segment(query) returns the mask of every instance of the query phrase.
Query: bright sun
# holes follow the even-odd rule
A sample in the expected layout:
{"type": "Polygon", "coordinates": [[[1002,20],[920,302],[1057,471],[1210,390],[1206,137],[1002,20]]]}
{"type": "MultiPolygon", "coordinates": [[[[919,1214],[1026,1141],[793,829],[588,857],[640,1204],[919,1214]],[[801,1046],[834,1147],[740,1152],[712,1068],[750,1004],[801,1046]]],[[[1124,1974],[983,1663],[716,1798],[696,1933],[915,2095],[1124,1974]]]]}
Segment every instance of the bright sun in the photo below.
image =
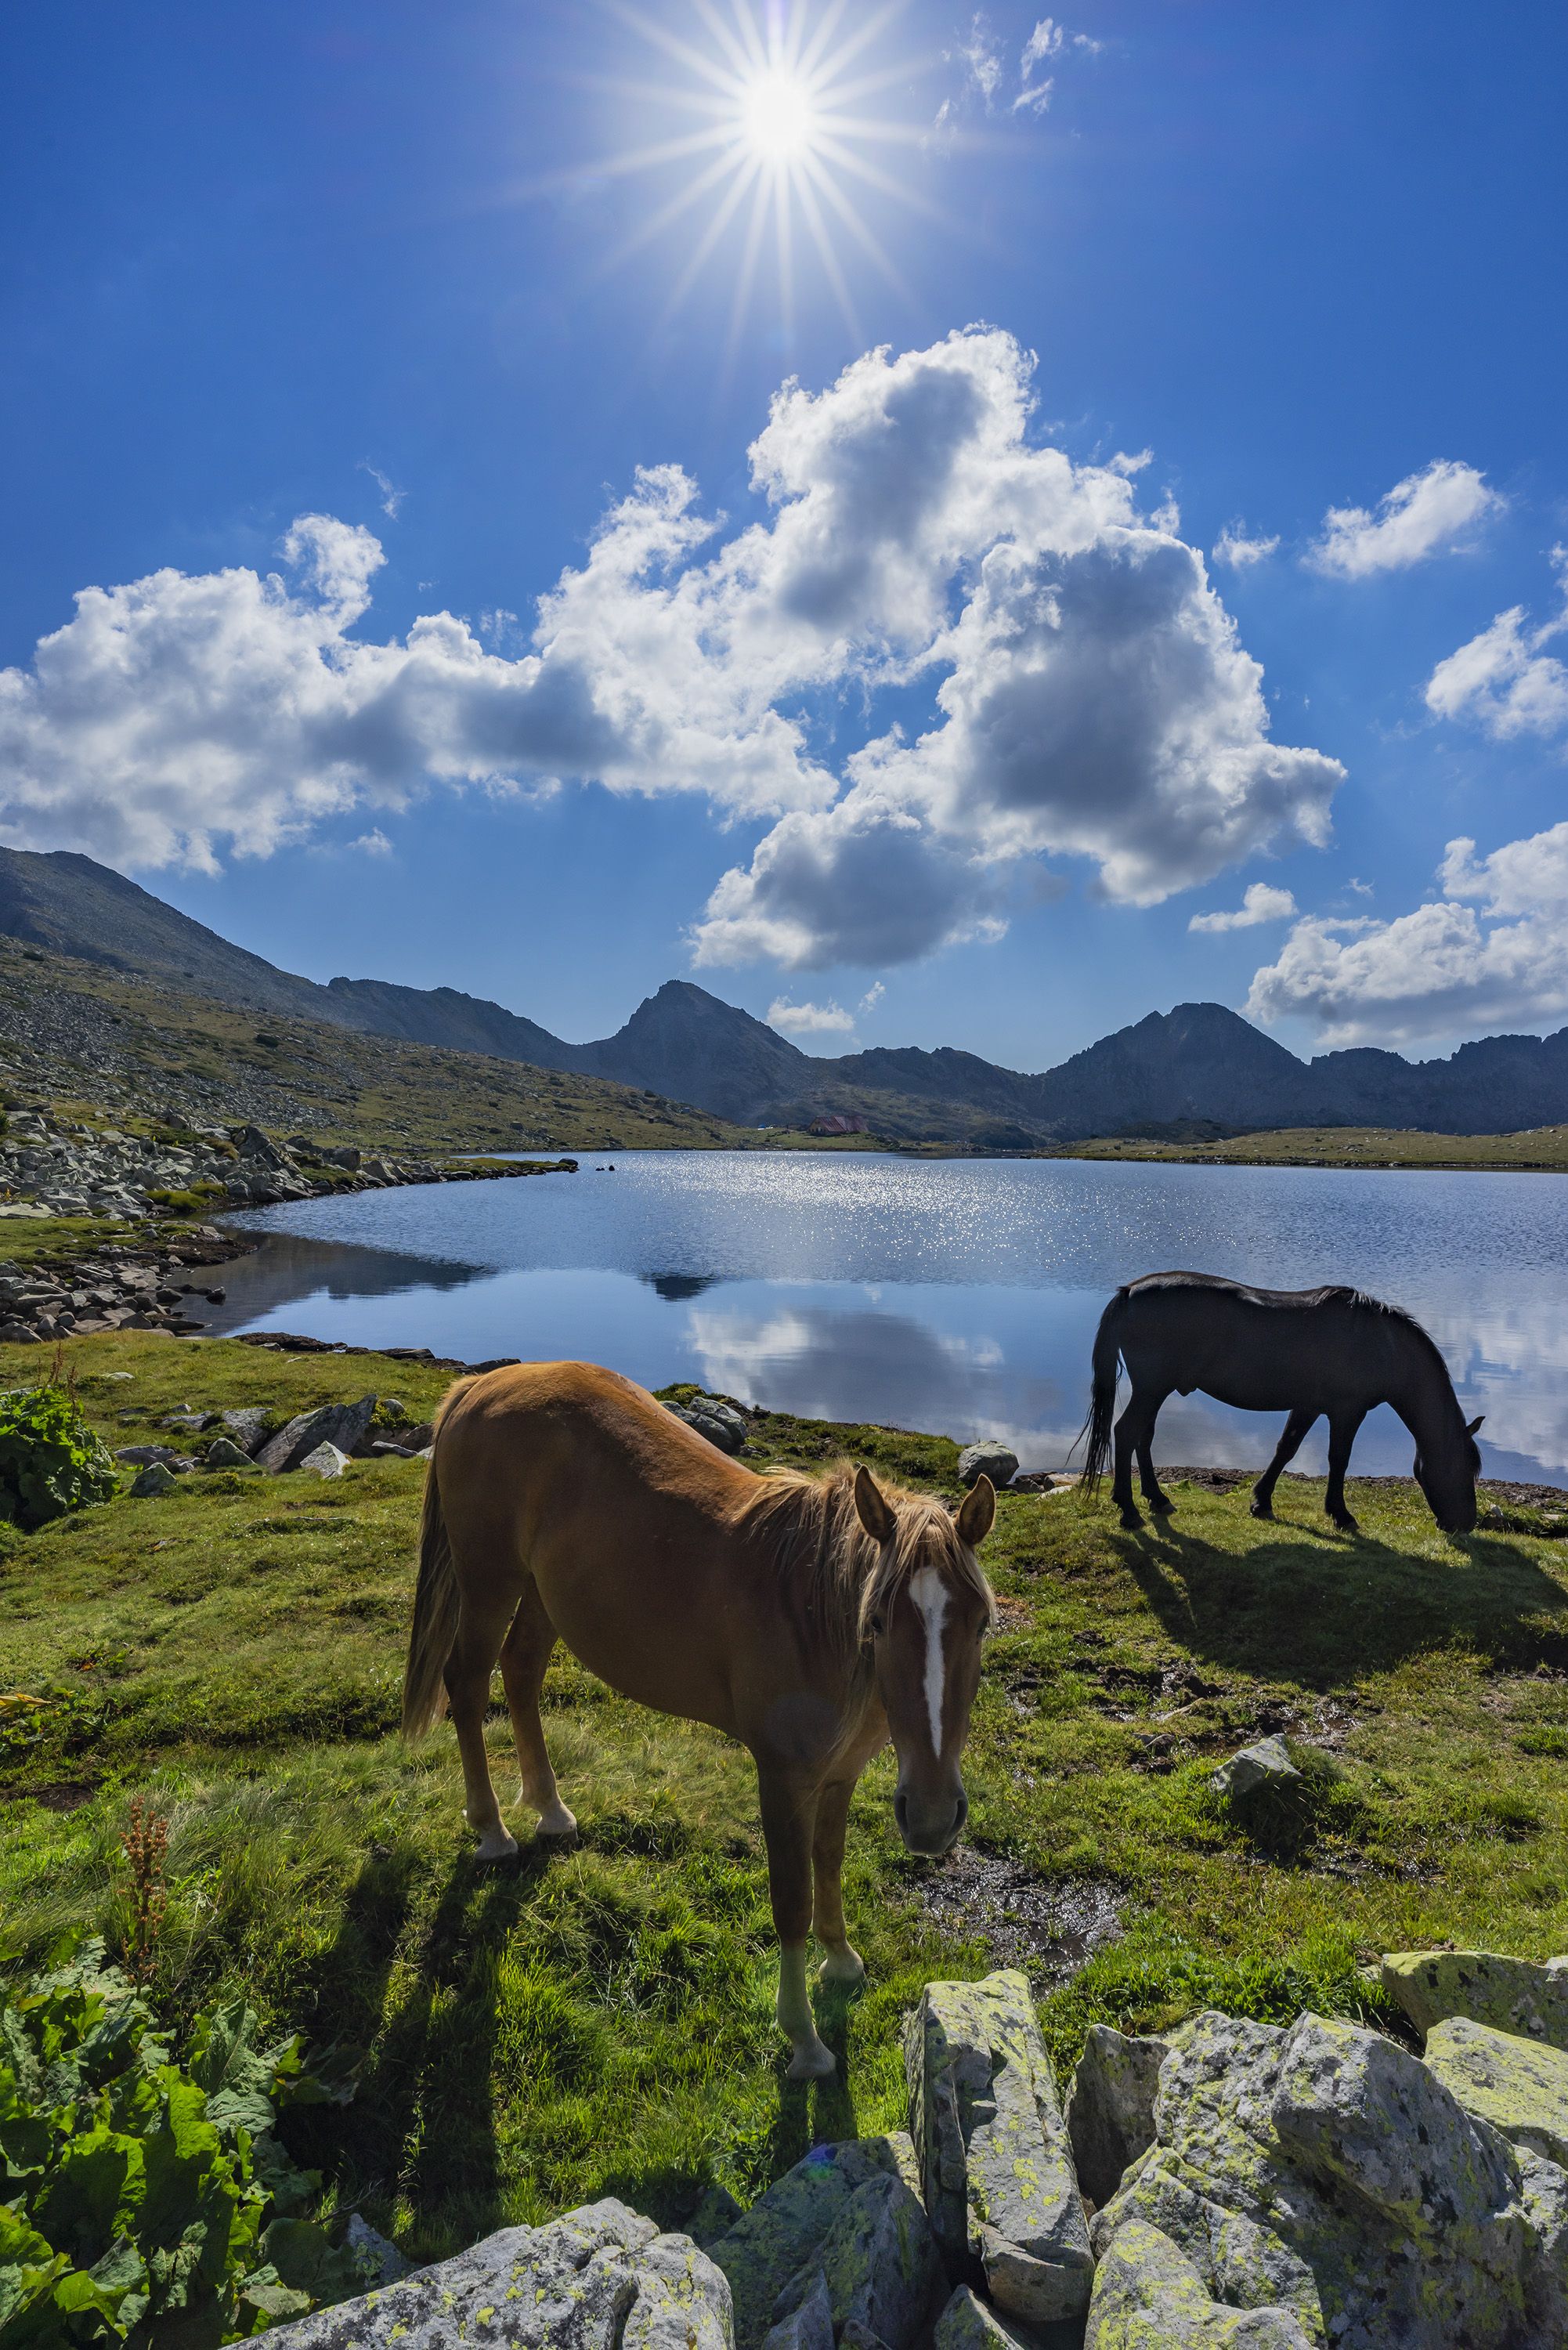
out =
{"type": "Polygon", "coordinates": [[[802,80],[786,71],[770,69],[749,81],[742,91],[741,118],[747,142],[758,154],[781,163],[806,152],[811,144],[815,116],[809,89],[802,80]]]}

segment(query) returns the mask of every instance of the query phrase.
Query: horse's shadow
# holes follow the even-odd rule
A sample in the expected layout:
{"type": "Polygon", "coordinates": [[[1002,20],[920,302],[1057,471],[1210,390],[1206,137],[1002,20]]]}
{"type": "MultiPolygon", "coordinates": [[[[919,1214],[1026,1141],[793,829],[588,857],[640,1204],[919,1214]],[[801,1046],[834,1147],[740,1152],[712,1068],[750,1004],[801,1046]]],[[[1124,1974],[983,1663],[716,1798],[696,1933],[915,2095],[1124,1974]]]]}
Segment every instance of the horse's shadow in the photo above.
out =
{"type": "Polygon", "coordinates": [[[1366,1534],[1344,1534],[1330,1525],[1278,1523],[1274,1535],[1239,1555],[1183,1533],[1178,1516],[1111,1539],[1168,1637],[1196,1657],[1255,1676],[1326,1689],[1395,1667],[1413,1655],[1460,1642],[1494,1669],[1529,1670],[1542,1664],[1568,1666],[1568,1594],[1534,1559],[1507,1543],[1479,1535],[1450,1538],[1447,1551],[1434,1557],[1402,1550],[1366,1534]]]}

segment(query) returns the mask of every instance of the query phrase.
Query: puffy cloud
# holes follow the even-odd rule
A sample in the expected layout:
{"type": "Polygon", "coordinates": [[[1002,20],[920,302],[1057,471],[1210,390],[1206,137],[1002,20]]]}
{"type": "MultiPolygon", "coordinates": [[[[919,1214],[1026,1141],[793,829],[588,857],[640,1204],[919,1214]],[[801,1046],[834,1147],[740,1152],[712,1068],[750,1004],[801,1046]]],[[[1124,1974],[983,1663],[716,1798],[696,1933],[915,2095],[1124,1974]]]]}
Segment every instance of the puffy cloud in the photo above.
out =
{"type": "Polygon", "coordinates": [[[1435,461],[1422,472],[1405,478],[1382,498],[1375,511],[1360,507],[1329,508],[1321,538],[1304,558],[1312,567],[1329,575],[1353,579],[1412,566],[1438,553],[1456,551],[1467,544],[1474,525],[1506,504],[1474,467],[1452,461],[1435,461]]]}
{"type": "Polygon", "coordinates": [[[379,858],[389,857],[392,852],[392,843],[385,833],[378,826],[347,843],[348,848],[379,858]]]}
{"type": "MultiPolygon", "coordinates": [[[[1449,719],[1471,718],[1495,738],[1504,739],[1526,733],[1551,734],[1568,729],[1568,664],[1542,649],[1568,628],[1568,608],[1538,629],[1528,629],[1522,606],[1499,614],[1490,627],[1437,665],[1424,694],[1433,714],[1449,719]]],[[[1568,550],[1555,549],[1552,556],[1561,572],[1568,575],[1568,550]]]]}
{"type": "Polygon", "coordinates": [[[1260,882],[1248,886],[1241,909],[1196,915],[1189,921],[1189,931],[1213,934],[1223,933],[1293,917],[1297,910],[1292,891],[1260,882]]]}
{"type": "Polygon", "coordinates": [[[1241,523],[1233,523],[1223,527],[1211,551],[1212,559],[1236,569],[1250,568],[1272,556],[1281,545],[1279,536],[1248,536],[1241,523]]]}
{"type": "Polygon", "coordinates": [[[827,1034],[853,1035],[856,1015],[835,1002],[820,1005],[810,1002],[794,1003],[782,995],[774,999],[765,1015],[766,1022],[789,1036],[827,1034]]]}
{"type": "Polygon", "coordinates": [[[1293,1014],[1313,1020],[1331,1045],[1404,1042],[1521,1024],[1533,1028],[1568,1013],[1568,822],[1477,859],[1472,840],[1450,841],[1440,874],[1447,895],[1390,922],[1303,920],[1292,931],[1276,962],[1255,973],[1247,1008],[1252,1017],[1268,1022],[1293,1014]]]}
{"type": "Polygon", "coordinates": [[[727,818],[777,818],[748,859],[721,879],[694,937],[701,962],[769,956],[792,968],[898,962],[954,939],[996,934],[1018,873],[1044,855],[1085,859],[1110,896],[1144,904],[1214,877],[1279,839],[1324,840],[1338,763],[1270,742],[1259,672],[1169,508],[1139,514],[1132,457],[1085,466],[1029,439],[1033,359],[1004,332],[972,329],[912,353],[867,352],[820,393],[786,383],[749,453],[761,515],[732,532],[698,510],[696,487],[678,466],[646,469],[604,518],[583,560],[537,599],[528,632],[498,609],[475,629],[446,610],[417,619],[401,640],[359,631],[383,556],[374,535],[327,516],[302,516],[283,542],[289,579],[241,568],[82,591],[74,619],[39,644],[32,670],[0,672],[0,838],[28,847],[74,846],[132,866],[213,862],[219,843],[258,855],[353,806],[395,808],[432,781],[538,790],[585,778],[625,793],[701,792],[727,818]],[[828,722],[840,740],[863,713],[835,773],[818,754],[828,722]],[[896,688],[915,729],[886,724],[877,697],[896,688]]]}

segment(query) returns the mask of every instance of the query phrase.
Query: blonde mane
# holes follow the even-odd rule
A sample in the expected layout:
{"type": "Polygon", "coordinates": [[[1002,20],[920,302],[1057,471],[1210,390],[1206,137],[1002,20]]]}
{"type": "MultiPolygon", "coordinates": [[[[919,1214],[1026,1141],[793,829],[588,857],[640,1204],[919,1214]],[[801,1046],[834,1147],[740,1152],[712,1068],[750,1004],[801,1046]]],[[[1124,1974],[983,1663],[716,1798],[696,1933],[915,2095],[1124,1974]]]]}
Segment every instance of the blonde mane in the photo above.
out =
{"type": "Polygon", "coordinates": [[[841,1460],[817,1474],[781,1470],[764,1477],[746,1508],[742,1525],[759,1539],[805,1627],[823,1643],[845,1678],[838,1749],[852,1745],[874,1693],[874,1668],[870,1627],[920,1565],[930,1565],[982,1602],[989,1625],[995,1622],[995,1597],[975,1555],[960,1538],[954,1518],[939,1497],[877,1482],[898,1521],[895,1538],[885,1553],[860,1524],[854,1496],[856,1464],[841,1460]]]}

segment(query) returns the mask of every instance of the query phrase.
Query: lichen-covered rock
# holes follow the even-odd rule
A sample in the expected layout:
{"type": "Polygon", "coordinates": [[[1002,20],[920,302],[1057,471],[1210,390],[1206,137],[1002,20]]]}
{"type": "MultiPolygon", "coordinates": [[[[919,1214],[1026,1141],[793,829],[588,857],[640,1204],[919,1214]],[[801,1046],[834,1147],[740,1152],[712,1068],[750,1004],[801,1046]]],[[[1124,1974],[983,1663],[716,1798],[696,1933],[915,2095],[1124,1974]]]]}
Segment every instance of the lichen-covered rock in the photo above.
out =
{"type": "Polygon", "coordinates": [[[1278,2305],[1240,2309],[1218,2302],[1211,2296],[1198,2268],[1168,2236],[1148,2222],[1133,2220],[1117,2230],[1097,2269],[1088,2317],[1085,2350],[1314,2350],[1323,2337],[1305,2330],[1296,2312],[1278,2305]]]}
{"type": "Polygon", "coordinates": [[[1309,2341],[1344,2350],[1523,2350],[1527,2282],[1533,2240],[1521,2206],[1519,2163],[1504,2139],[1465,2110],[1421,2061],[1367,2029],[1304,2014],[1287,2031],[1209,2013],[1197,2019],[1162,2066],[1155,2107],[1157,2140],[1095,2222],[1095,2245],[1106,2260],[1127,2224],[1143,2221],[1174,2241],[1212,2299],[1238,2310],[1290,2309],[1309,2341]]]}
{"type": "Polygon", "coordinates": [[[918,2193],[919,2177],[911,2141],[900,2132],[883,2137],[818,2146],[774,2184],[710,2249],[711,2256],[729,2280],[733,2300],[735,2338],[740,2350],[756,2350],[772,2325],[779,2295],[807,2262],[857,2191],[866,2181],[879,2176],[898,2177],[918,2193]]]}
{"type": "Polygon", "coordinates": [[[1525,2275],[1527,2340],[1531,2345],[1568,2344],[1568,2172],[1554,2163],[1523,2151],[1520,2156],[1521,2199],[1530,2234],[1525,2275]]]}
{"type": "Polygon", "coordinates": [[[342,2243],[364,2291],[392,2284],[409,2274],[413,2265],[392,2242],[369,2225],[358,2211],[350,2213],[342,2243]]]}
{"type": "Polygon", "coordinates": [[[160,1496],[173,1489],[177,1481],[174,1473],[165,1462],[156,1460],[141,1469],[130,1488],[130,1497],[146,1498],[160,1496]]]}
{"type": "Polygon", "coordinates": [[[1003,2313],[980,2298],[968,2284],[958,2285],[941,2311],[933,2333],[933,2350],[1035,2350],[1035,2337],[1003,2313]]]}
{"type": "Polygon", "coordinates": [[[1550,2045],[1499,2031],[1464,2017],[1451,2017],[1434,2023],[1427,2037],[1425,2063],[1468,2112],[1487,2121],[1518,2149],[1521,2147],[1559,2165],[1568,2164],[1568,2054],[1550,2045]]]}
{"type": "Polygon", "coordinates": [[[1301,1782],[1302,1774],[1292,1762],[1282,1739],[1271,1735],[1238,1752],[1210,1775],[1210,1787],[1234,1807],[1242,1807],[1265,1792],[1278,1792],[1301,1782]]]}
{"type": "Polygon", "coordinates": [[[764,2339],[763,2350],[834,2350],[833,2312],[825,2278],[819,2269],[813,2272],[809,2287],[794,2309],[771,2328],[764,2339]]]}
{"type": "Polygon", "coordinates": [[[270,1473],[286,1473],[301,1465],[320,1445],[330,1443],[346,1455],[351,1454],[371,1423],[378,1398],[369,1394],[355,1402],[326,1406],[297,1415],[259,1448],[254,1456],[259,1465],[270,1473]]]}
{"type": "Polygon", "coordinates": [[[347,1467],[348,1456],[334,1443],[323,1441],[304,1457],[296,1465],[300,1472],[314,1474],[323,1479],[341,1478],[347,1467]]]}
{"type": "Polygon", "coordinates": [[[267,2335],[269,2350],[439,2350],[462,2343],[466,2350],[727,2350],[732,2339],[729,2292],[723,2277],[687,2237],[659,2234],[652,2222],[608,2198],[540,2228],[504,2230],[452,2260],[424,2269],[390,2286],[274,2329],[267,2335]]]}
{"type": "Polygon", "coordinates": [[[1080,2314],[1087,2305],[1093,2263],[1083,2210],[1053,2074],[1024,1975],[1004,1969],[975,1983],[929,1983],[907,2026],[905,2045],[911,2131],[920,2166],[926,2208],[952,2281],[983,2279],[992,2299],[1014,2315],[1037,2324],[1080,2314]]]}
{"type": "Polygon", "coordinates": [[[1093,2203],[1105,2204],[1116,2190],[1129,2164],[1155,2140],[1154,2106],[1160,2067],[1173,2043],[1168,2036],[1127,2037],[1106,2024],[1091,2026],[1065,2106],[1065,2120],[1079,2186],[1093,2203]]]}
{"type": "Polygon", "coordinates": [[[1383,1985],[1422,2034],[1448,2017],[1463,2016],[1498,2030],[1568,2050],[1568,1958],[1557,1958],[1542,1965],[1502,1955],[1471,1951],[1415,1951],[1385,1955],[1380,1968],[1383,1985]]]}
{"type": "Polygon", "coordinates": [[[836,2334],[855,2323],[891,2350],[907,2350],[928,2322],[943,2282],[940,2257],[922,2204],[901,2177],[878,2175],[856,2189],[801,2271],[783,2288],[774,2313],[776,2322],[799,2306],[821,2281],[825,2286],[836,2334]]]}

